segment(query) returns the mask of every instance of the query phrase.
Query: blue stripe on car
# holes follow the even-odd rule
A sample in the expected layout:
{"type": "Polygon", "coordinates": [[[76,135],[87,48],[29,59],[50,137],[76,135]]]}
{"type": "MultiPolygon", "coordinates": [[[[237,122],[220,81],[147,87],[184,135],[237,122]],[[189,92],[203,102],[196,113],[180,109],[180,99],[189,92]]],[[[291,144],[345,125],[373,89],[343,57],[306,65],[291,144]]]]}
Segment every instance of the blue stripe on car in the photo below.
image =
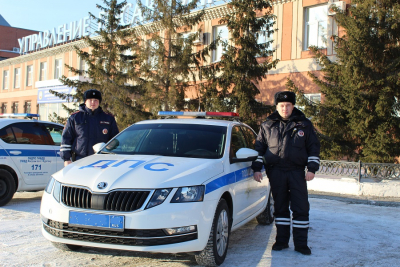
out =
{"type": "Polygon", "coordinates": [[[36,150],[18,149],[7,149],[8,154],[6,155],[8,156],[15,157],[34,156],[44,156],[55,157],[56,155],[56,151],[54,150],[36,150]],[[18,155],[14,155],[9,152],[12,151],[19,151],[22,153],[18,155]]]}
{"type": "Polygon", "coordinates": [[[8,153],[3,149],[1,149],[0,152],[0,156],[8,156],[8,153]]]}
{"type": "MultiPolygon", "coordinates": [[[[216,179],[207,184],[206,183],[206,187],[205,194],[206,194],[210,193],[222,187],[235,183],[253,176],[253,172],[251,168],[252,167],[245,167],[247,168],[240,169],[234,172],[227,174],[216,179]]],[[[266,171],[263,167],[262,172],[266,171]]]]}

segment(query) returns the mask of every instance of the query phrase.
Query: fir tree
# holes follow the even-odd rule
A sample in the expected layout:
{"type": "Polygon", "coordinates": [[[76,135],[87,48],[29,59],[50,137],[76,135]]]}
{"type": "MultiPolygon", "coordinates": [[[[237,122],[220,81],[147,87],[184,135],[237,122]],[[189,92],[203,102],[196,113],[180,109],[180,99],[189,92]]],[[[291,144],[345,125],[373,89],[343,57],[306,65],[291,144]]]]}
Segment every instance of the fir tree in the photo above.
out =
{"type": "Polygon", "coordinates": [[[85,81],[72,80],[64,76],[61,79],[62,83],[68,86],[77,88],[76,100],[83,102],[83,92],[91,88],[99,90],[102,94],[102,101],[101,106],[105,112],[109,112],[115,116],[118,125],[121,130],[135,122],[148,118],[150,114],[144,111],[143,107],[134,100],[144,92],[140,85],[141,81],[135,68],[138,58],[133,53],[137,48],[136,38],[133,29],[129,28],[131,25],[121,25],[120,20],[120,15],[126,3],[126,0],[120,3],[116,0],[102,0],[106,6],[96,5],[103,13],[99,18],[89,13],[90,18],[101,26],[95,33],[96,37],[85,37],[85,41],[92,49],[90,53],[84,51],[76,47],[76,52],[80,57],[88,66],[88,70],[84,71],[67,65],[70,71],[76,74],[88,76],[89,80],[85,81]]]}
{"type": "Polygon", "coordinates": [[[400,120],[399,116],[400,82],[400,1],[391,0],[353,0],[352,4],[347,13],[337,12],[336,21],[345,31],[344,36],[333,36],[337,56],[337,60],[331,60],[315,47],[310,49],[315,53],[317,61],[322,68],[323,77],[321,78],[309,73],[315,82],[320,86],[320,90],[323,95],[323,102],[314,109],[309,115],[313,116],[315,124],[323,136],[325,144],[322,149],[326,158],[337,159],[347,157],[353,160],[361,160],[367,162],[394,162],[400,154],[400,120]]]}
{"type": "Polygon", "coordinates": [[[142,85],[145,90],[141,102],[148,110],[154,114],[161,110],[183,110],[186,106],[185,97],[185,93],[189,90],[196,84],[198,77],[199,60],[201,52],[195,52],[193,44],[194,40],[199,38],[198,33],[194,34],[186,34],[193,31],[193,26],[199,23],[204,13],[202,10],[192,13],[197,7],[197,0],[194,0],[185,5],[181,1],[175,0],[168,1],[160,0],[153,0],[151,6],[145,6],[142,2],[138,1],[142,11],[143,21],[137,22],[139,26],[137,30],[143,36],[140,39],[141,47],[137,53],[140,59],[139,69],[143,81],[142,85]]]}
{"type": "MultiPolygon", "coordinates": [[[[272,45],[272,38],[262,43],[258,43],[259,36],[272,36],[274,31],[273,26],[275,22],[270,2],[263,0],[234,0],[229,3],[230,13],[220,20],[220,23],[226,23],[231,36],[229,42],[223,43],[225,51],[221,59],[218,63],[213,64],[207,69],[210,81],[205,93],[208,97],[210,106],[222,111],[232,111],[236,110],[241,116],[241,120],[254,127],[256,126],[256,117],[265,114],[266,110],[262,103],[256,101],[255,98],[260,92],[256,85],[261,79],[266,77],[267,72],[277,64],[277,60],[270,61],[270,58],[274,51],[270,48],[272,45]]],[[[266,109],[270,112],[272,109],[266,109]]]]}

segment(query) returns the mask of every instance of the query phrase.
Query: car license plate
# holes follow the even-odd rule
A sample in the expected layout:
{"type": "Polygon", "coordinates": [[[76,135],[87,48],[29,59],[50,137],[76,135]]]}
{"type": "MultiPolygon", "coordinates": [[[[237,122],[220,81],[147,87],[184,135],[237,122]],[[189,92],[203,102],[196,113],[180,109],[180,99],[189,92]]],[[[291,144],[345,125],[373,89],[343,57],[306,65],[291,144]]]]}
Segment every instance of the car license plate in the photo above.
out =
{"type": "Polygon", "coordinates": [[[85,226],[90,227],[98,227],[115,229],[122,230],[124,229],[124,216],[113,215],[103,214],[88,213],[82,212],[70,211],[69,216],[69,224],[85,226]]]}

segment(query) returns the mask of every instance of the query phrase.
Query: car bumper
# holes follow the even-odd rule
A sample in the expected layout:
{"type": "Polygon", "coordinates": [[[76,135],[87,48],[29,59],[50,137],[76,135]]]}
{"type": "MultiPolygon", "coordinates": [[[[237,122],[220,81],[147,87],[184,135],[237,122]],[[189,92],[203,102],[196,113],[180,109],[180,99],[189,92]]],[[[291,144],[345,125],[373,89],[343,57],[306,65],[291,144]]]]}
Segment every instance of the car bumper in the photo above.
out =
{"type": "Polygon", "coordinates": [[[203,250],[207,243],[209,236],[215,211],[216,201],[214,200],[200,202],[186,203],[169,203],[169,199],[160,205],[149,209],[130,212],[112,212],[84,209],[77,209],[66,206],[58,202],[48,193],[44,192],[42,199],[41,210],[41,215],[43,223],[42,232],[45,238],[53,242],[58,242],[68,244],[124,250],[170,253],[194,252],[203,250]],[[115,215],[124,215],[124,231],[120,230],[107,228],[83,227],[69,224],[69,215],[70,211],[78,211],[88,213],[115,215]],[[191,232],[172,235],[168,235],[164,229],[169,228],[183,227],[186,226],[195,226],[195,230],[191,232]]]}

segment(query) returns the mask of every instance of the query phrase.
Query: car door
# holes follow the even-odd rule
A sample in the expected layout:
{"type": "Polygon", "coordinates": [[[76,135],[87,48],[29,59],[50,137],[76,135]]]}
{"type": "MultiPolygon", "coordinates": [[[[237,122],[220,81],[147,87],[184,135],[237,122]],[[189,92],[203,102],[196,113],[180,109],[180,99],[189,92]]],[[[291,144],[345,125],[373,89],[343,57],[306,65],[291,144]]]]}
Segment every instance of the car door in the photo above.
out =
{"type": "MultiPolygon", "coordinates": [[[[253,180],[253,173],[251,169],[251,162],[237,162],[235,163],[230,163],[230,171],[235,173],[235,177],[236,181],[234,185],[234,209],[235,223],[239,223],[247,218],[252,214],[254,199],[253,193],[251,188],[252,184],[251,180],[253,180]]],[[[239,125],[232,127],[230,149],[230,159],[236,158],[236,152],[241,148],[247,147],[246,140],[244,135],[239,125]]]]}
{"type": "MultiPolygon", "coordinates": [[[[268,197],[268,193],[269,181],[265,172],[265,170],[262,171],[263,177],[263,179],[261,183],[258,182],[253,179],[248,180],[249,184],[248,185],[251,191],[251,195],[252,201],[255,205],[251,208],[253,209],[253,213],[257,211],[263,207],[264,200],[268,197]]],[[[247,145],[248,148],[255,149],[256,135],[252,129],[246,126],[242,125],[241,128],[245,136],[247,145]]],[[[252,177],[253,175],[253,170],[252,172],[252,177]]]]}
{"type": "Polygon", "coordinates": [[[45,186],[53,173],[57,170],[56,152],[54,149],[54,143],[51,139],[50,135],[44,126],[44,124],[36,121],[28,121],[11,124],[3,130],[9,130],[13,133],[14,139],[9,142],[4,144],[5,149],[19,170],[25,183],[31,185],[45,186]]]}
{"type": "Polygon", "coordinates": [[[50,136],[53,142],[52,146],[55,151],[56,155],[56,171],[58,171],[64,168],[64,161],[61,159],[60,154],[60,147],[62,138],[62,134],[64,127],[59,125],[47,123],[44,125],[50,136]]]}

